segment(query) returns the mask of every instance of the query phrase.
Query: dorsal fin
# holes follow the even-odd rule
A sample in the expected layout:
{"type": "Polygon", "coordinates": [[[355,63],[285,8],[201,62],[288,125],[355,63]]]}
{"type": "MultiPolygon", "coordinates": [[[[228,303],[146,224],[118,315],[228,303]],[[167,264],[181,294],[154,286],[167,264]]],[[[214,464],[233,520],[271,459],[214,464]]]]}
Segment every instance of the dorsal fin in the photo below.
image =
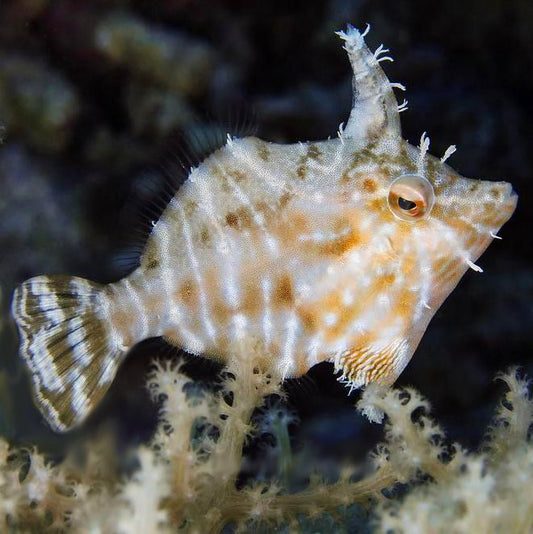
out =
{"type": "Polygon", "coordinates": [[[122,244],[113,261],[117,275],[124,276],[137,268],[140,264],[140,258],[147,240],[155,224],[176,192],[187,179],[191,170],[196,167],[212,153],[225,145],[229,136],[241,138],[255,135],[257,131],[257,123],[254,112],[240,105],[230,107],[222,118],[193,121],[187,129],[170,139],[164,151],[159,157],[160,162],[139,174],[134,182],[130,199],[124,208],[119,223],[119,239],[122,244]]]}
{"type": "Polygon", "coordinates": [[[380,61],[394,61],[390,56],[386,55],[388,51],[381,45],[373,54],[366,45],[364,38],[370,29],[368,24],[365,31],[361,32],[348,24],[347,30],[336,32],[345,42],[344,48],[348,55],[353,71],[353,98],[352,109],[347,124],[343,131],[344,136],[363,146],[376,136],[387,135],[393,138],[401,138],[401,130],[399,114],[403,109],[398,107],[393,88],[405,89],[402,84],[391,84],[380,66],[380,61]]]}

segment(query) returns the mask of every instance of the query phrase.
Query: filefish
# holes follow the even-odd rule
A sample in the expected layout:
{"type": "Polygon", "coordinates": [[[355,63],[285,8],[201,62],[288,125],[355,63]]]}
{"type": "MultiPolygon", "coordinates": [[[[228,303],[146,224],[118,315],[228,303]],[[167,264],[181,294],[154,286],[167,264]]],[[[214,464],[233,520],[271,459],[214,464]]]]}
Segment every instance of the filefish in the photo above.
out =
{"type": "Polygon", "coordinates": [[[232,138],[189,172],[188,178],[153,226],[136,270],[120,281],[106,285],[71,276],[36,276],[15,289],[11,310],[21,335],[21,354],[31,373],[36,403],[51,427],[60,433],[80,424],[104,396],[129,350],[143,339],[159,336],[191,353],[226,362],[237,340],[251,340],[281,377],[299,377],[320,361],[331,361],[349,387],[358,388],[372,382],[392,384],[409,362],[432,316],[468,270],[482,271],[475,263],[514,211],[518,198],[509,183],[464,179],[445,162],[455,149],[452,145],[440,159],[429,154],[429,139],[424,133],[417,147],[402,139],[399,114],[407,104],[398,105],[393,89],[405,90],[401,84],[390,82],[379,64],[390,59],[382,45],[373,54],[363,41],[366,34],[350,26],[339,33],[353,70],[353,105],[347,124],[340,126],[336,136],[325,141],[276,144],[253,137],[232,138]]]}

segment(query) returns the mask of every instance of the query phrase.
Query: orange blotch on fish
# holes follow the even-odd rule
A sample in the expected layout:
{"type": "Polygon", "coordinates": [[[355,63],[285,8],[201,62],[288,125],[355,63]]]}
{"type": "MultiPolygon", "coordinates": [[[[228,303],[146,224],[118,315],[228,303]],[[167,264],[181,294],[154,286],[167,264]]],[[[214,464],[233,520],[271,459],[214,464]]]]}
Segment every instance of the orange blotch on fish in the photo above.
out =
{"type": "Polygon", "coordinates": [[[288,204],[294,196],[294,194],[288,191],[286,191],[280,196],[279,201],[279,206],[282,211],[288,204]]]}
{"type": "Polygon", "coordinates": [[[226,214],[225,220],[227,225],[235,229],[248,229],[252,227],[254,220],[253,215],[247,207],[241,207],[236,210],[226,214]]]}
{"type": "Polygon", "coordinates": [[[239,219],[236,213],[235,212],[231,212],[227,214],[225,219],[228,226],[230,226],[234,228],[238,228],[239,226],[239,219]]]}
{"type": "Polygon", "coordinates": [[[197,304],[199,296],[199,289],[196,283],[192,280],[186,280],[180,284],[177,291],[177,295],[178,299],[182,301],[185,305],[191,307],[197,304]]]}
{"type": "Polygon", "coordinates": [[[134,313],[130,310],[126,309],[114,309],[110,316],[110,324],[114,331],[121,332],[123,336],[123,343],[131,343],[133,339],[131,332],[131,328],[133,321],[135,317],[134,313]]]}
{"type": "Polygon", "coordinates": [[[288,274],[284,274],[278,278],[275,283],[272,295],[272,303],[276,306],[285,307],[289,307],[293,306],[295,301],[295,297],[293,283],[291,276],[288,274]]]}
{"type": "Polygon", "coordinates": [[[372,289],[373,293],[378,293],[383,292],[390,290],[390,286],[393,284],[396,279],[396,275],[393,273],[387,273],[377,277],[373,285],[372,284],[372,289]]]}
{"type": "Polygon", "coordinates": [[[403,288],[396,294],[396,298],[393,304],[393,310],[396,315],[402,317],[406,322],[410,320],[414,312],[416,304],[418,303],[418,293],[408,288],[403,288]]]}
{"type": "Polygon", "coordinates": [[[362,241],[359,233],[355,231],[350,231],[350,232],[340,236],[335,239],[316,244],[318,251],[322,254],[337,256],[341,256],[351,249],[356,247],[362,241]]]}
{"type": "Polygon", "coordinates": [[[245,172],[244,172],[240,170],[234,169],[228,171],[228,175],[237,183],[239,183],[245,181],[247,177],[245,172]]]}
{"type": "Polygon", "coordinates": [[[316,332],[319,327],[319,323],[315,313],[309,308],[304,306],[300,306],[302,307],[298,307],[297,312],[298,316],[303,327],[307,331],[312,332],[316,332]]]}
{"type": "Polygon", "coordinates": [[[362,183],[362,186],[363,190],[369,193],[373,193],[377,190],[377,186],[376,181],[370,178],[365,178],[362,183]]]}
{"type": "Polygon", "coordinates": [[[379,197],[370,199],[367,203],[368,210],[375,212],[376,214],[383,213],[388,217],[388,212],[390,213],[387,207],[386,199],[380,198],[379,197]]]}
{"type": "Polygon", "coordinates": [[[243,314],[248,317],[257,317],[262,312],[264,307],[262,291],[256,281],[248,281],[243,283],[242,292],[242,297],[240,305],[238,307],[238,312],[243,314]]]}

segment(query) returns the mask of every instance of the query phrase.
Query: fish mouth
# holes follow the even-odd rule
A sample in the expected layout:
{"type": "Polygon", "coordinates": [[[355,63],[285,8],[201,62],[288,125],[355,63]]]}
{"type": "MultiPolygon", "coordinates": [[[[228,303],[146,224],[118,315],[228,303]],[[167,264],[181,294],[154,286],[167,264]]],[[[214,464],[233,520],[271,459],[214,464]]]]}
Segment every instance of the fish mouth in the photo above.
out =
{"type": "Polygon", "coordinates": [[[502,184],[506,198],[509,201],[515,204],[515,206],[518,199],[518,195],[517,193],[513,188],[512,184],[511,184],[507,182],[499,182],[502,184]]]}
{"type": "Polygon", "coordinates": [[[507,219],[503,222],[506,222],[511,216],[515,210],[517,205],[518,199],[518,194],[513,188],[512,184],[505,182],[501,182],[503,189],[503,203],[506,207],[509,212],[507,219]]]}
{"type": "Polygon", "coordinates": [[[518,200],[518,194],[513,188],[512,184],[504,181],[499,182],[486,182],[487,188],[491,193],[487,198],[488,202],[487,209],[496,209],[497,213],[494,221],[495,225],[499,228],[509,220],[516,208],[518,200]],[[492,196],[496,192],[496,197],[492,196]],[[489,208],[492,204],[493,208],[489,208]]]}

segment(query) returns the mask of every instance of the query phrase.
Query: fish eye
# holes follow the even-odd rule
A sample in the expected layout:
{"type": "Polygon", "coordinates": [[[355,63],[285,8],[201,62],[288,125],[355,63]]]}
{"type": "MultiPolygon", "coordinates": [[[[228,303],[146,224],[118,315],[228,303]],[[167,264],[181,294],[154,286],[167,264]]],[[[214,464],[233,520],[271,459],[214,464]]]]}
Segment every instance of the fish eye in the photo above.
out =
{"type": "Polygon", "coordinates": [[[432,186],[428,180],[423,176],[412,174],[406,174],[400,176],[393,181],[390,187],[388,195],[388,205],[393,214],[399,219],[412,222],[423,218],[428,215],[432,208],[434,203],[434,191],[432,186]]]}

